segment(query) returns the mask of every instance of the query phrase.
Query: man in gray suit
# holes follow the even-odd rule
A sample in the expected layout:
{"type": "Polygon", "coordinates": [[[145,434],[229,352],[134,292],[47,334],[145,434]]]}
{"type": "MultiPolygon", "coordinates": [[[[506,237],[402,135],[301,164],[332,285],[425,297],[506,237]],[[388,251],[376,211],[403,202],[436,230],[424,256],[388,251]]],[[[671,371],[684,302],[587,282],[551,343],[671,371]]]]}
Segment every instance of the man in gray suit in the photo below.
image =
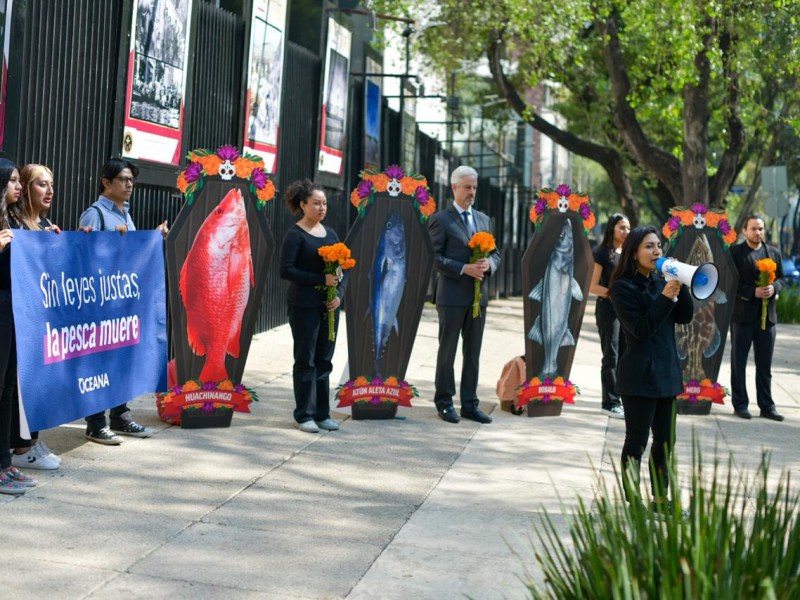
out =
{"type": "Polygon", "coordinates": [[[478,408],[477,389],[480,353],[488,298],[488,277],[499,268],[500,256],[497,248],[487,257],[470,264],[471,252],[468,243],[473,234],[480,231],[491,232],[491,221],[488,216],[472,208],[477,190],[478,174],[472,167],[460,166],[451,174],[451,185],[454,196],[454,204],[446,210],[433,215],[429,221],[429,230],[433,245],[436,268],[439,274],[434,294],[439,320],[439,346],[435,377],[436,390],[434,399],[440,418],[449,423],[458,423],[460,419],[454,410],[453,401],[456,392],[454,366],[459,336],[463,338],[463,364],[460,386],[461,416],[482,423],[490,423],[492,419],[478,408]],[[474,298],[474,282],[477,278],[481,283],[481,311],[478,317],[472,317],[472,305],[474,298]]]}

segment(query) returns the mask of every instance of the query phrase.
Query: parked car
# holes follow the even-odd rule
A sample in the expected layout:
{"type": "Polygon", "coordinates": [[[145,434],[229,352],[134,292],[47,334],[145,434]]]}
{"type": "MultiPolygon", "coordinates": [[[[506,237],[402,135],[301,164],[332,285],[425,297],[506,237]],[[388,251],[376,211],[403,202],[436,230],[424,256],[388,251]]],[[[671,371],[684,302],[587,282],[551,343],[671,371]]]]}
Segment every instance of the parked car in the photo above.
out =
{"type": "Polygon", "coordinates": [[[793,258],[785,257],[782,260],[782,266],[785,282],[789,285],[800,285],[800,269],[793,258]]]}

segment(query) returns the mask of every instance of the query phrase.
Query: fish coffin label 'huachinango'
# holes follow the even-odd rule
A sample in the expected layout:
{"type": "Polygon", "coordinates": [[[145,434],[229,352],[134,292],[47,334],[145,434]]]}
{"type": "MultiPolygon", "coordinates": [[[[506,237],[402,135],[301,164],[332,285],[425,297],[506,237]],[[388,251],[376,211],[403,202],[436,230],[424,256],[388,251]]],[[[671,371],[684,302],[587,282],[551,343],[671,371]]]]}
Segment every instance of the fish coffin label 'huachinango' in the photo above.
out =
{"type": "MultiPolygon", "coordinates": [[[[706,300],[694,300],[694,314],[691,323],[676,326],[676,344],[683,371],[684,392],[679,398],[689,403],[695,403],[705,400],[722,404],[726,391],[717,381],[724,353],[726,336],[732,318],[734,301],[738,283],[738,273],[728,248],[728,242],[732,240],[721,234],[720,224],[727,223],[727,214],[711,211],[701,204],[695,204],[688,210],[672,209],[673,216],[663,228],[666,232],[676,217],[682,219],[681,225],[670,238],[671,244],[666,254],[688,265],[698,265],[708,262],[714,263],[718,270],[719,278],[716,291],[706,300]]],[[[731,229],[724,229],[722,233],[727,234],[731,229]]]]}
{"type": "Polygon", "coordinates": [[[522,259],[522,278],[524,305],[526,364],[528,378],[568,378],[570,373],[587,301],[593,265],[591,248],[584,232],[584,219],[575,211],[553,212],[541,222],[522,259]]]}
{"type": "Polygon", "coordinates": [[[346,242],[359,261],[351,272],[349,285],[346,292],[348,353],[351,382],[361,376],[371,380],[404,379],[420,320],[433,264],[433,249],[426,227],[421,221],[412,201],[403,195],[393,195],[379,192],[349,233],[346,242]]]}
{"type": "Polygon", "coordinates": [[[219,176],[208,176],[191,205],[187,201],[179,214],[167,240],[167,266],[169,281],[169,294],[178,383],[195,379],[203,382],[229,381],[238,384],[241,380],[274,248],[274,240],[264,213],[246,182],[226,180],[219,176]]]}

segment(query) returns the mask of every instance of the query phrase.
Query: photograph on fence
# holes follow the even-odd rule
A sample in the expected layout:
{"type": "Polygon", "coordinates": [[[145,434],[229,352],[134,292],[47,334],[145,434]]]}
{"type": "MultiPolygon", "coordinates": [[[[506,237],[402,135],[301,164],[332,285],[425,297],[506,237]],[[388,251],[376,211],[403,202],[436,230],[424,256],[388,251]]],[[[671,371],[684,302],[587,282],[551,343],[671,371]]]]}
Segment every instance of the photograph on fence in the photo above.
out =
{"type": "Polygon", "coordinates": [[[192,0],[134,0],[124,133],[123,154],[128,157],[177,165],[180,160],[180,144],[186,86],[186,76],[188,60],[188,46],[192,0]]]}
{"type": "Polygon", "coordinates": [[[286,0],[257,0],[254,6],[251,27],[248,67],[247,118],[244,146],[265,160],[265,170],[270,173],[275,172],[280,118],[281,90],[284,65],[284,34],[286,26],[287,11],[286,0]]]}
{"type": "Polygon", "coordinates": [[[321,137],[318,170],[338,175],[342,174],[348,95],[349,62],[352,32],[332,19],[328,19],[328,38],[326,55],[321,124],[321,137]]]}

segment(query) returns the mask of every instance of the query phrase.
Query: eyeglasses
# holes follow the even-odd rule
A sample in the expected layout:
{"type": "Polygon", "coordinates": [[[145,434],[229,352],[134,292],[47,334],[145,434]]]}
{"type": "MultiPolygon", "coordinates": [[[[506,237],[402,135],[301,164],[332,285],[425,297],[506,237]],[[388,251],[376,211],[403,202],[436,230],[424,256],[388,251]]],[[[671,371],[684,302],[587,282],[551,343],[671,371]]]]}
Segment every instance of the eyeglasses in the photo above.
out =
{"type": "Polygon", "coordinates": [[[136,179],[131,177],[118,177],[120,176],[114,178],[119,181],[125,185],[130,184],[132,185],[136,183],[136,179]]]}

